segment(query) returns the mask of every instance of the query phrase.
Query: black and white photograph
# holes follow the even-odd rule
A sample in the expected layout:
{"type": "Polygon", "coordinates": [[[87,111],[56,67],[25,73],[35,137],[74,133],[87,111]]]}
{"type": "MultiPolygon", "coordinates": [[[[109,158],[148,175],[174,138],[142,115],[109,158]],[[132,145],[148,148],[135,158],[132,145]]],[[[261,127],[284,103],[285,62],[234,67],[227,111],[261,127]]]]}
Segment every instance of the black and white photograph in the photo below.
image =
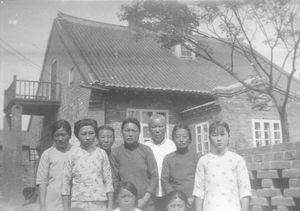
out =
{"type": "Polygon", "coordinates": [[[0,0],[0,211],[300,211],[300,0],[30,0],[0,0]]]}

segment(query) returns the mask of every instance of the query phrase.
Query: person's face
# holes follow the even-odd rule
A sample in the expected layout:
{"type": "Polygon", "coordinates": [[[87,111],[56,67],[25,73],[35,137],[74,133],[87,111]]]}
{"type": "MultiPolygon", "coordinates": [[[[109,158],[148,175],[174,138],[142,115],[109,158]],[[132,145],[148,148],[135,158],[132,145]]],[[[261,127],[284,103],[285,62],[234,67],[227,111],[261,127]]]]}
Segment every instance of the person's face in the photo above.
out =
{"type": "Polygon", "coordinates": [[[80,142],[82,147],[85,149],[89,149],[94,145],[95,139],[96,134],[95,133],[94,127],[90,126],[85,126],[81,127],[78,134],[78,138],[80,142]]]}
{"type": "Polygon", "coordinates": [[[177,198],[175,199],[169,203],[167,207],[167,211],[186,211],[186,206],[183,200],[179,199],[181,198],[177,198]]]}
{"type": "Polygon", "coordinates": [[[229,141],[229,135],[227,131],[224,127],[217,127],[210,135],[210,139],[211,143],[215,149],[216,149],[218,153],[222,153],[227,149],[229,141]]]}
{"type": "Polygon", "coordinates": [[[180,128],[175,131],[174,138],[174,142],[175,144],[178,149],[182,149],[187,148],[191,140],[190,141],[189,135],[187,130],[185,129],[180,128]]]}
{"type": "Polygon", "coordinates": [[[124,141],[128,144],[132,144],[138,142],[139,138],[140,131],[139,130],[139,129],[136,124],[132,123],[126,123],[123,128],[122,133],[124,141]]]}
{"type": "Polygon", "coordinates": [[[134,195],[129,191],[125,189],[121,189],[119,195],[118,194],[118,199],[119,207],[123,208],[121,209],[124,210],[130,210],[135,207],[135,201],[136,199],[134,195]]]}
{"type": "Polygon", "coordinates": [[[57,129],[53,135],[54,140],[55,144],[55,146],[58,150],[63,151],[65,151],[67,149],[69,142],[70,136],[64,128],[59,128],[58,131],[57,129]]]}
{"type": "Polygon", "coordinates": [[[149,131],[151,135],[153,141],[158,144],[162,142],[164,140],[166,132],[166,123],[164,119],[160,118],[156,118],[152,120],[151,121],[149,125],[149,131]]]}
{"type": "Polygon", "coordinates": [[[112,131],[108,129],[103,129],[99,131],[98,137],[99,143],[101,148],[106,150],[111,149],[112,146],[114,142],[114,135],[112,131]]]}

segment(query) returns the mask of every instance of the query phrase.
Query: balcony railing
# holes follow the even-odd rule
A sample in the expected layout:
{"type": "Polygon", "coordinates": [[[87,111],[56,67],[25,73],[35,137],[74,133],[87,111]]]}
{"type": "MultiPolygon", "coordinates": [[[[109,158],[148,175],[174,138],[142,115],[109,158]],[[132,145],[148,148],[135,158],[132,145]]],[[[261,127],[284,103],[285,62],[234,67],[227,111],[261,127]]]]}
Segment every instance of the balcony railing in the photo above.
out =
{"type": "Polygon", "coordinates": [[[22,80],[16,80],[16,77],[14,77],[14,80],[7,90],[5,90],[4,99],[4,109],[6,109],[11,103],[12,102],[16,100],[37,101],[52,102],[54,101],[59,102],[61,99],[61,84],[59,83],[43,82],[36,81],[22,80]]]}

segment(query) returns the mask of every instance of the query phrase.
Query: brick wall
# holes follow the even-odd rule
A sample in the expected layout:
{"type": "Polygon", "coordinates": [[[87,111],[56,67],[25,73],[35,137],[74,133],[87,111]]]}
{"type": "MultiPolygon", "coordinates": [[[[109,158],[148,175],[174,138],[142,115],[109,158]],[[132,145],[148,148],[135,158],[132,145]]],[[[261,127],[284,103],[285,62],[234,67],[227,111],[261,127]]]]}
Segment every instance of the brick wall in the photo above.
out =
{"type": "Polygon", "coordinates": [[[275,210],[280,211],[300,211],[300,142],[295,142],[293,143],[286,143],[278,145],[260,147],[251,149],[239,150],[238,153],[242,155],[246,160],[250,176],[253,196],[251,200],[251,207],[250,211],[271,211],[275,210]]]}
{"type": "MultiPolygon", "coordinates": [[[[84,64],[84,62],[75,54],[76,50],[70,49],[72,53],[73,58],[65,47],[63,42],[70,42],[67,40],[62,41],[62,40],[56,29],[56,25],[54,27],[48,43],[49,47],[46,53],[42,74],[40,80],[49,82],[51,79],[51,65],[55,60],[57,63],[57,68],[56,79],[58,83],[61,83],[62,87],[61,105],[58,111],[54,113],[47,114],[44,116],[33,116],[31,122],[29,130],[34,139],[39,143],[42,150],[43,151],[53,144],[50,135],[51,127],[52,123],[58,119],[65,119],[70,122],[73,128],[73,123],[80,119],[88,117],[88,113],[90,94],[91,90],[80,86],[83,80],[82,74],[87,75],[85,72],[83,73],[79,71],[73,61],[76,60],[78,64],[84,64]],[[69,70],[74,69],[74,79],[73,83],[69,84],[69,70]]],[[[86,71],[85,67],[81,65],[81,71],[86,71]]],[[[72,44],[68,45],[72,47],[72,44]]]]}
{"type": "MultiPolygon", "coordinates": [[[[251,103],[247,99],[247,92],[245,92],[232,96],[227,96],[223,94],[217,94],[217,101],[220,106],[222,110],[222,118],[230,125],[231,133],[231,139],[235,144],[234,148],[238,149],[242,149],[249,148],[253,147],[252,120],[255,119],[276,120],[280,119],[277,111],[273,105],[267,111],[261,111],[253,109],[251,103]]],[[[299,141],[300,127],[300,102],[290,100],[287,107],[289,128],[290,136],[290,142],[295,142],[299,141]]]]}

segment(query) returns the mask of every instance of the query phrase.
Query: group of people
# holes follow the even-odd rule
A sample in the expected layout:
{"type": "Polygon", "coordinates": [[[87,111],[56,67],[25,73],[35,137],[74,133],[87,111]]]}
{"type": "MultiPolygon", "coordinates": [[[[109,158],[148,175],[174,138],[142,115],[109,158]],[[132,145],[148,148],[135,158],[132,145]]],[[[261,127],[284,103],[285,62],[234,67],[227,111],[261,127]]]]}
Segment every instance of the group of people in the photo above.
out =
{"type": "Polygon", "coordinates": [[[98,127],[97,122],[92,119],[84,119],[77,121],[74,125],[74,133],[80,142],[80,146],[70,146],[69,141],[72,133],[70,124],[64,120],[59,120],[53,124],[51,134],[54,141],[53,146],[43,152],[39,164],[36,183],[39,187],[39,198],[41,211],[68,211],[72,210],[99,211],[186,211],[191,210],[202,211],[247,211],[251,194],[251,188],[247,168],[243,158],[237,154],[228,150],[228,145],[230,132],[228,124],[223,121],[218,121],[211,124],[209,128],[209,135],[211,146],[211,152],[200,157],[189,149],[192,137],[189,127],[181,123],[174,126],[172,133],[172,141],[166,137],[166,120],[164,116],[159,114],[154,114],[149,121],[149,129],[151,140],[141,144],[139,140],[141,128],[140,122],[134,118],[127,118],[122,122],[121,131],[124,142],[119,146],[112,148],[115,137],[115,132],[113,128],[107,125],[98,127]]]}

